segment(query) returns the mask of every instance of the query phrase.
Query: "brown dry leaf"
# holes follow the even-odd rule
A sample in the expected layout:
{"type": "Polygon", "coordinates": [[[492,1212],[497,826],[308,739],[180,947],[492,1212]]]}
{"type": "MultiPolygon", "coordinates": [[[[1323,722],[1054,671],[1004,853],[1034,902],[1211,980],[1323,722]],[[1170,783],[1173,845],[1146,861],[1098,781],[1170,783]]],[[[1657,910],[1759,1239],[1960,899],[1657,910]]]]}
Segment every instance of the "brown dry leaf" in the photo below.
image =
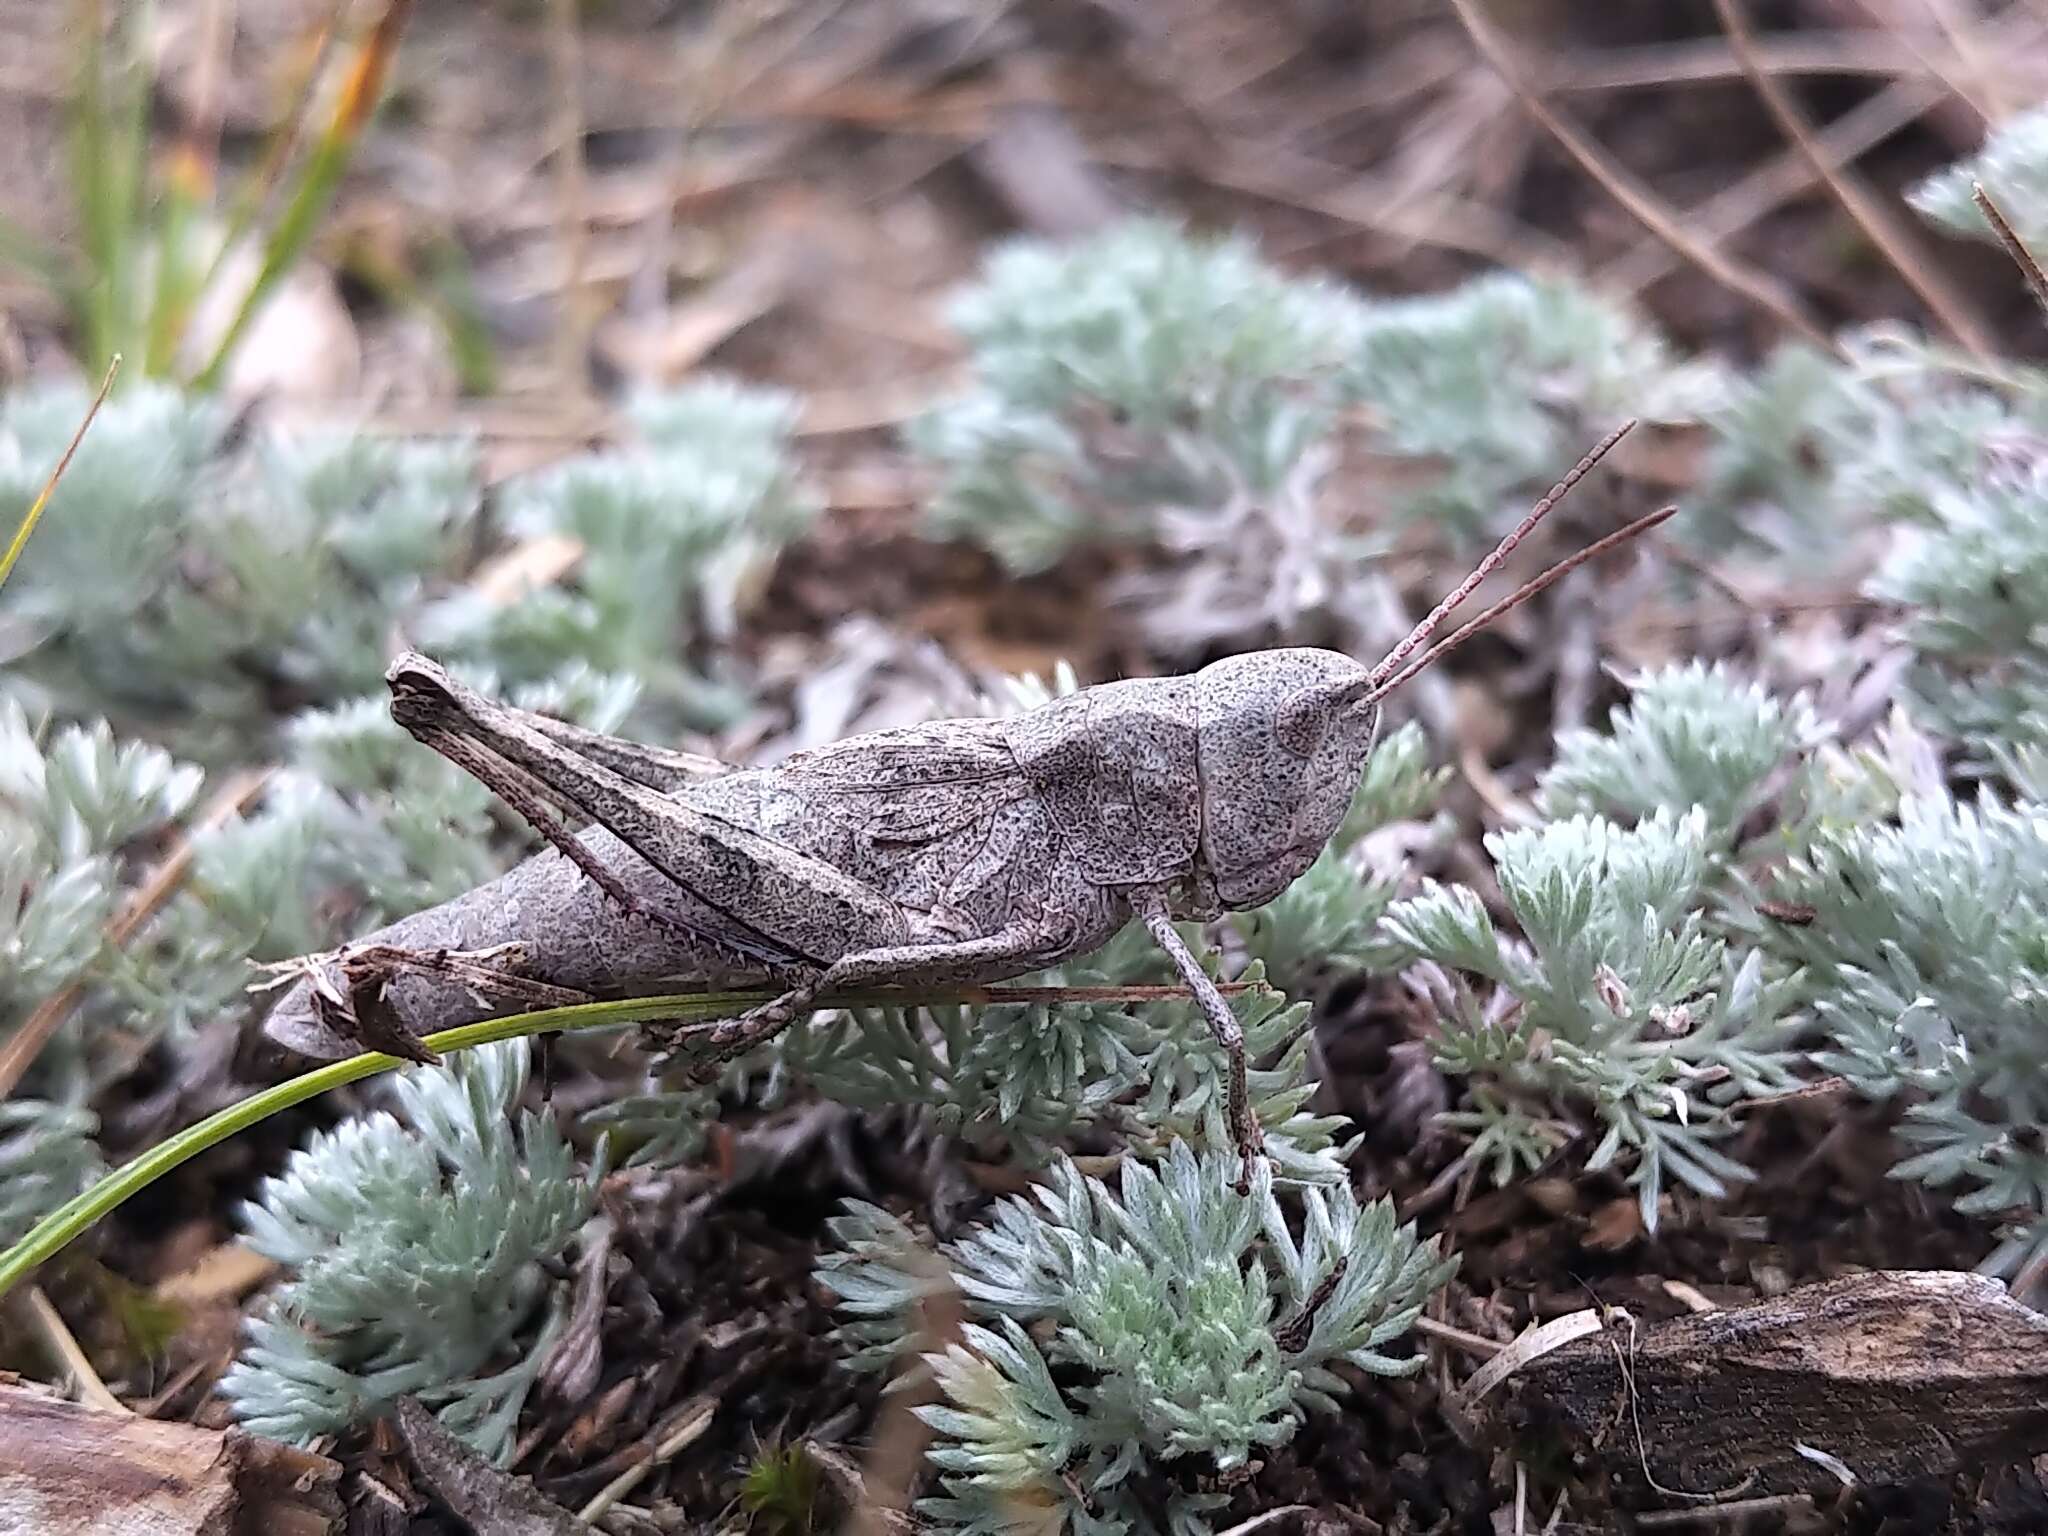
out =
{"type": "Polygon", "coordinates": [[[814,264],[813,255],[797,236],[772,223],[767,231],[741,251],[731,267],[695,294],[657,314],[619,313],[600,324],[593,342],[608,363],[628,379],[647,386],[673,387],[736,333],[781,306],[814,264]]]}
{"type": "Polygon", "coordinates": [[[1582,1207],[1582,1199],[1579,1191],[1571,1179],[1554,1176],[1531,1177],[1523,1183],[1522,1190],[1529,1200],[1551,1218],[1560,1218],[1577,1213],[1582,1207]]]}
{"type": "Polygon", "coordinates": [[[193,1308],[241,1298],[271,1278],[277,1271],[277,1263],[239,1242],[229,1241],[212,1248],[189,1267],[165,1279],[154,1288],[157,1300],[193,1308]]]}
{"type": "Polygon", "coordinates": [[[1599,1252],[1619,1252],[1638,1243],[1644,1235],[1639,1203],[1635,1197],[1629,1196],[1608,1201],[1593,1212],[1581,1239],[1582,1247],[1599,1252]]]}

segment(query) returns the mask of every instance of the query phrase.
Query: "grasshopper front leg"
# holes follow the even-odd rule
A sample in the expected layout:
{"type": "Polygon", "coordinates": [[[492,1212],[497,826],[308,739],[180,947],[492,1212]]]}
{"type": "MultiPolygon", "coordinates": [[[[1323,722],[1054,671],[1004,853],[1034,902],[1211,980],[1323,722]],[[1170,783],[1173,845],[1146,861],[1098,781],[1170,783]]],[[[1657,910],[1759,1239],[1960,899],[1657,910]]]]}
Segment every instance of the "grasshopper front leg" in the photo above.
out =
{"type": "Polygon", "coordinates": [[[1181,938],[1172,921],[1169,904],[1163,891],[1142,887],[1129,894],[1130,905],[1160,948],[1168,956],[1203,1012],[1228,1059],[1227,1118],[1233,1141],[1242,1159],[1237,1189],[1240,1194],[1249,1194],[1254,1159],[1263,1152],[1263,1133],[1250,1100],[1247,1053],[1242,1027],[1228,1002],[1181,938]]]}

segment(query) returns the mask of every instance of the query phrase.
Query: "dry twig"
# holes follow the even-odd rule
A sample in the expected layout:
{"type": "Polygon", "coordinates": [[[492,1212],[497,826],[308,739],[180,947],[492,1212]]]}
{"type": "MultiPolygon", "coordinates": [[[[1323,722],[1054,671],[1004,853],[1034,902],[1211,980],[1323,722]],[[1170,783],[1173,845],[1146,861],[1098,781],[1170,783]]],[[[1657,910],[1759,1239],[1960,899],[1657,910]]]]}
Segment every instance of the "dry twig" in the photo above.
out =
{"type": "MultiPolygon", "coordinates": [[[[1797,150],[1789,150],[1680,216],[1697,241],[1711,247],[1723,243],[1813,187],[1817,178],[1812,162],[1797,150]]],[[[1898,81],[1828,124],[1816,136],[1817,147],[1831,164],[1846,165],[1925,115],[1948,98],[1939,82],[1925,77],[1910,77],[1898,81]]],[[[1641,244],[1607,264],[1596,276],[1599,283],[1633,295],[1657,282],[1680,264],[1679,254],[1660,239],[1646,238],[1641,244]]]]}
{"type": "Polygon", "coordinates": [[[1552,106],[1530,85],[1511,48],[1476,0],[1450,0],[1453,8],[1485,61],[1508,81],[1527,111],[1592,178],[1643,225],[1711,277],[1765,309],[1787,327],[1825,350],[1834,351],[1836,345],[1779,283],[1696,238],[1673,211],[1613,159],[1583,129],[1552,106]]]}
{"type": "Polygon", "coordinates": [[[68,1379],[74,1396],[90,1409],[124,1415],[132,1413],[106,1385],[66,1323],[40,1286],[31,1285],[22,1292],[15,1306],[18,1313],[68,1379]]]}
{"type": "Polygon", "coordinates": [[[1816,142],[1813,131],[1782,82],[1764,68],[1742,0],[1715,0],[1717,13],[1739,65],[1779,127],[1837,201],[1939,320],[1968,351],[1981,359],[1997,355],[1988,326],[1963,293],[1929,260],[1909,231],[1849,167],[1836,164],[1816,142]]]}

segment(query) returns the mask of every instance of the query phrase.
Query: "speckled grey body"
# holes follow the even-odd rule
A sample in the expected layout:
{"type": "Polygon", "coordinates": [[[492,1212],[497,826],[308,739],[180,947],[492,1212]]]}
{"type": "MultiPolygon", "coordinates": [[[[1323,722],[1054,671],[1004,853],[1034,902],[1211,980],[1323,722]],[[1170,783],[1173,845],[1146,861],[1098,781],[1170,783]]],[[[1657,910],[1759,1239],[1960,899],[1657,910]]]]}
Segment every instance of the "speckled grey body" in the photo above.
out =
{"type": "MultiPolygon", "coordinates": [[[[1010,979],[1096,949],[1136,915],[1167,951],[1233,1054],[1232,1117],[1246,1145],[1255,1144],[1234,1017],[1172,928],[1172,918],[1201,918],[1270,901],[1309,866],[1342,820],[1372,744],[1378,713],[1366,668],[1338,652],[1289,648],[1230,658],[1187,676],[1119,681],[1080,691],[1010,720],[960,719],[858,736],[779,764],[695,781],[646,749],[592,736],[480,698],[423,657],[401,657],[390,672],[395,715],[415,736],[488,782],[557,843],[496,881],[367,939],[420,952],[522,944],[527,976],[603,996],[775,977],[798,983],[777,1002],[709,1030],[705,1041],[724,1055],[771,1034],[829,987],[1010,979]],[[571,837],[545,809],[551,800],[594,824],[571,837]]],[[[403,1024],[420,1034],[499,1011],[442,975],[402,974],[385,994],[403,1024]]],[[[273,1011],[266,1032],[309,1055],[347,1055],[356,1048],[315,1021],[307,984],[297,983],[273,1011]]]]}

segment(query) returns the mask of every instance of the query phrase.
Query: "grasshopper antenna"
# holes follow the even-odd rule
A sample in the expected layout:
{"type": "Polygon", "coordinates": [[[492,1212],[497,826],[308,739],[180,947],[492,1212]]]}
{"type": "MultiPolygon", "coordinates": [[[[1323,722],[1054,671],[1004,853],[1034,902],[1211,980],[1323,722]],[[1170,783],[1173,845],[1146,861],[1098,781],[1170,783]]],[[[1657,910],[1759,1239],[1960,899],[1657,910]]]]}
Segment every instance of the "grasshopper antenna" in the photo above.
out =
{"type": "MultiPolygon", "coordinates": [[[[1484,583],[1572,489],[1601,461],[1638,422],[1633,418],[1619,425],[1585,455],[1574,468],[1559,481],[1446,598],[1441,601],[1367,676],[1375,699],[1391,689],[1386,680],[1398,674],[1404,679],[1421,668],[1402,670],[1411,657],[1426,644],[1443,622],[1484,583]]],[[[1533,584],[1517,597],[1520,601],[1542,589],[1533,584]]],[[[1543,580],[1546,585],[1571,567],[1567,564],[1543,580]]],[[[1578,557],[1582,560],[1602,546],[1596,545],[1578,557]]]]}
{"type": "Polygon", "coordinates": [[[1634,520],[1557,563],[1451,633],[1391,677],[1377,680],[1366,695],[1366,703],[1374,702],[1398,688],[1505,613],[1529,600],[1576,568],[1662,524],[1679,510],[1674,504],[1634,520]]]}

